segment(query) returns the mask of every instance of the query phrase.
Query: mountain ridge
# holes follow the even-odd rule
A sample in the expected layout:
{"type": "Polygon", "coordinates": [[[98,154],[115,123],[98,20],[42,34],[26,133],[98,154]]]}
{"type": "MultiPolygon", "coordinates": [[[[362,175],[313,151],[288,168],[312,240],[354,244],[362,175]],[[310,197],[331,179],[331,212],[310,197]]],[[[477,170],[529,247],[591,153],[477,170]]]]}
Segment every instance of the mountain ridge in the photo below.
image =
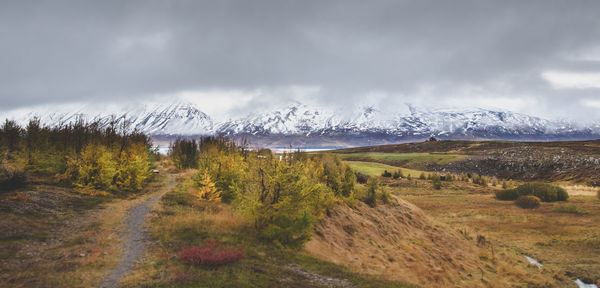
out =
{"type": "Polygon", "coordinates": [[[284,138],[306,138],[303,145],[316,145],[339,142],[340,146],[398,142],[423,139],[433,136],[442,139],[482,139],[527,140],[594,139],[600,136],[600,123],[583,126],[564,120],[553,121],[516,112],[478,108],[454,109],[450,108],[427,110],[407,104],[408,112],[385,113],[373,106],[364,106],[342,114],[331,108],[316,107],[296,102],[260,113],[256,112],[219,122],[214,120],[196,105],[185,101],[176,101],[171,103],[162,103],[124,107],[117,111],[93,112],[89,105],[69,111],[33,111],[24,115],[20,121],[24,122],[33,117],[38,117],[42,123],[52,126],[63,125],[82,119],[88,121],[97,121],[102,125],[124,125],[156,137],[167,137],[209,135],[225,135],[231,137],[247,137],[274,142],[280,141],[284,138]]]}

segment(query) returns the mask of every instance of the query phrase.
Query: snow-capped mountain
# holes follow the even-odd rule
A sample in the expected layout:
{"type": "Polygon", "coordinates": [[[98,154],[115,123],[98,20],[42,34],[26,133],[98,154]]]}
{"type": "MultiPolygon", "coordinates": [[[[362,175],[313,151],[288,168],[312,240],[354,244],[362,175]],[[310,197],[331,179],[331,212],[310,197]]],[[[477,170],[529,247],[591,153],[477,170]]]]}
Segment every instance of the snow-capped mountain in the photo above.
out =
{"type": "Polygon", "coordinates": [[[174,103],[164,103],[128,106],[96,112],[91,106],[71,107],[65,111],[51,111],[38,110],[22,114],[21,123],[37,115],[42,122],[52,126],[68,124],[80,119],[99,121],[100,125],[123,124],[156,137],[171,137],[181,135],[226,135],[232,137],[250,137],[264,144],[289,142],[295,145],[321,145],[334,144],[339,146],[376,144],[424,139],[432,135],[443,139],[502,139],[525,140],[578,139],[594,139],[600,137],[600,123],[582,127],[567,121],[553,121],[514,112],[476,108],[464,109],[442,109],[432,110],[422,109],[409,105],[400,110],[405,112],[385,113],[372,106],[359,107],[354,111],[343,113],[332,108],[317,107],[295,102],[288,105],[259,113],[258,112],[216,123],[195,104],[179,101],[174,103]]]}
{"type": "Polygon", "coordinates": [[[124,124],[130,129],[136,129],[150,135],[201,135],[212,134],[214,130],[213,122],[209,116],[200,110],[194,105],[187,102],[179,101],[174,103],[162,104],[149,104],[137,106],[127,106],[114,109],[109,108],[103,112],[97,112],[98,108],[90,105],[82,106],[71,110],[46,112],[42,109],[37,109],[25,114],[17,120],[23,123],[34,117],[38,117],[42,123],[52,126],[65,125],[82,119],[86,121],[97,121],[103,126],[114,125],[118,127],[124,124]]]}
{"type": "Polygon", "coordinates": [[[534,139],[540,139],[567,136],[598,134],[600,129],[582,128],[576,128],[574,124],[562,121],[551,121],[523,114],[506,111],[497,111],[477,108],[457,110],[453,109],[421,110],[409,105],[409,113],[384,113],[371,106],[363,107],[348,116],[342,116],[330,110],[316,108],[298,103],[294,104],[262,114],[251,114],[245,117],[225,122],[218,126],[217,133],[229,135],[238,135],[242,134],[259,136],[274,135],[300,135],[309,136],[320,135],[324,136],[375,135],[399,137],[428,137],[432,135],[444,138],[468,138],[517,139],[521,138],[534,139]]]}

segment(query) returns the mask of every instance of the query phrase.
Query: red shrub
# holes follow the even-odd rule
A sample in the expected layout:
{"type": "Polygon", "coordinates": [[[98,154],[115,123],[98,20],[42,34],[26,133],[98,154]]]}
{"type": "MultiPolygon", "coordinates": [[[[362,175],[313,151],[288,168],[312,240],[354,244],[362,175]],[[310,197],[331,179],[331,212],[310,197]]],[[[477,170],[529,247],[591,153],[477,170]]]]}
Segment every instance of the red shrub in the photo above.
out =
{"type": "Polygon", "coordinates": [[[223,246],[214,240],[207,240],[203,245],[191,246],[182,248],[178,254],[178,257],[186,261],[190,264],[198,264],[210,266],[218,266],[238,261],[247,257],[241,247],[233,248],[223,246]]]}

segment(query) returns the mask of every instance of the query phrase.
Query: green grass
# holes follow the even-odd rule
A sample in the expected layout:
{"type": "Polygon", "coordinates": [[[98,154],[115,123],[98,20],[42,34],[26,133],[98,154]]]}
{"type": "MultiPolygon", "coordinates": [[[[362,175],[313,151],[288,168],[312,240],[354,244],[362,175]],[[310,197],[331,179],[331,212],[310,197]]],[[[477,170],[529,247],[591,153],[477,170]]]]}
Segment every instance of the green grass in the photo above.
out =
{"type": "Polygon", "coordinates": [[[559,205],[561,206],[554,207],[551,212],[566,213],[581,215],[588,214],[591,212],[587,210],[575,205],[559,205]]]}
{"type": "Polygon", "coordinates": [[[412,178],[418,178],[421,173],[424,173],[426,176],[430,174],[429,172],[411,169],[403,168],[375,162],[355,161],[345,161],[353,170],[358,172],[372,176],[379,176],[386,170],[393,173],[393,172],[401,169],[405,178],[410,174],[412,178]]]}
{"type": "Polygon", "coordinates": [[[369,152],[362,152],[358,153],[348,153],[338,154],[342,159],[353,160],[358,160],[369,159],[375,161],[405,161],[411,164],[418,165],[429,163],[433,163],[442,165],[465,159],[468,156],[457,154],[433,153],[391,153],[369,152]]]}

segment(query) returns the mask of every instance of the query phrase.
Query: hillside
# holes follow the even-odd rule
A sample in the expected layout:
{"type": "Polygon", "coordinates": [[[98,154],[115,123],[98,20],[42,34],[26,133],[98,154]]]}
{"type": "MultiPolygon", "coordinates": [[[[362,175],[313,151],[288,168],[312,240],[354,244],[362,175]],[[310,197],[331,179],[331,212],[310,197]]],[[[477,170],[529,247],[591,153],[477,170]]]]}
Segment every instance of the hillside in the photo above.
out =
{"type": "Polygon", "coordinates": [[[390,165],[429,171],[447,171],[455,173],[474,173],[506,179],[579,182],[594,185],[600,184],[600,140],[592,141],[534,142],[486,141],[434,141],[344,149],[334,151],[346,160],[365,161],[373,161],[390,165]]]}
{"type": "Polygon", "coordinates": [[[456,230],[433,219],[413,204],[398,198],[387,204],[373,208],[361,203],[353,208],[343,205],[336,206],[315,228],[313,238],[306,246],[307,253],[322,259],[347,266],[355,271],[413,284],[422,287],[448,287],[452,286],[471,287],[504,287],[524,285],[567,285],[552,278],[550,274],[529,269],[528,265],[511,252],[501,248],[498,242],[479,243],[464,230],[456,230]]]}

